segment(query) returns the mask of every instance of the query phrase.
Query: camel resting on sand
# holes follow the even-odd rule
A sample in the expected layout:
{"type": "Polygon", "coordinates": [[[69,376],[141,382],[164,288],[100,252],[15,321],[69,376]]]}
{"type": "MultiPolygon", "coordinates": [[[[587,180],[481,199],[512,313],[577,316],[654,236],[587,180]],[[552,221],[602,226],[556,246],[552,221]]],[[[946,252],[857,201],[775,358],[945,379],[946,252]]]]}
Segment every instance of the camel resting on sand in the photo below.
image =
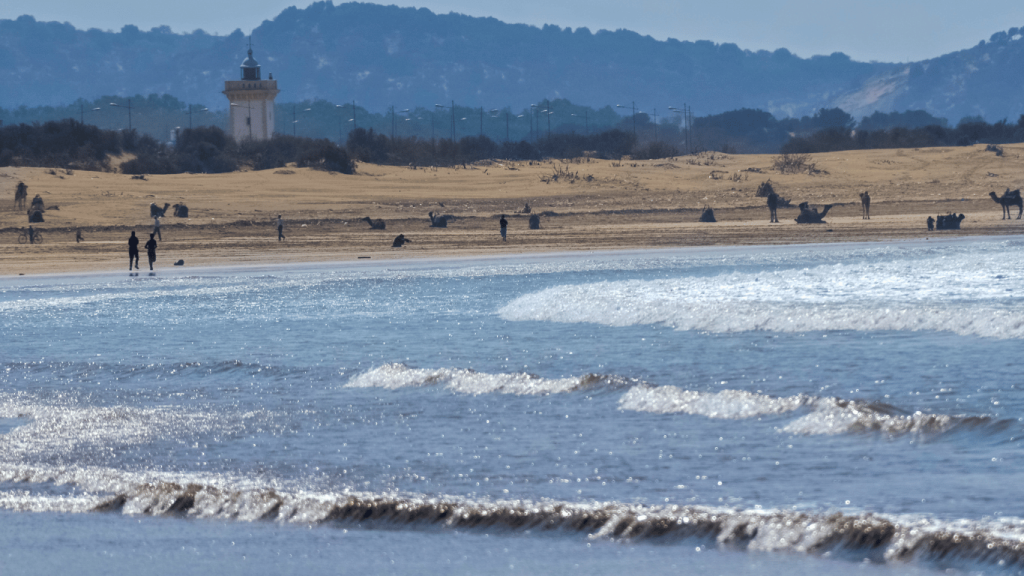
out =
{"type": "Polygon", "coordinates": [[[174,216],[182,218],[189,218],[189,209],[185,204],[181,203],[182,204],[176,204],[173,206],[174,210],[174,216]]]}
{"type": "Polygon", "coordinates": [[[868,191],[864,191],[864,192],[860,194],[860,197],[862,205],[862,219],[870,219],[870,205],[871,199],[868,191]]]}
{"type": "Polygon", "coordinates": [[[404,243],[409,243],[412,241],[403,235],[405,234],[399,234],[394,240],[392,246],[394,248],[398,248],[403,247],[404,243]]]}
{"type": "Polygon", "coordinates": [[[532,214],[529,219],[529,229],[535,230],[540,229],[540,217],[536,214],[532,214]]]}
{"type": "Polygon", "coordinates": [[[436,215],[432,212],[429,212],[428,215],[430,219],[431,224],[429,225],[432,227],[447,228],[449,222],[457,219],[452,215],[436,215]]]}
{"type": "Polygon", "coordinates": [[[150,203],[150,213],[151,217],[164,217],[164,214],[171,205],[167,202],[162,209],[154,203],[150,203]]]}
{"type": "Polygon", "coordinates": [[[382,230],[386,229],[386,223],[381,219],[374,220],[368,217],[365,217],[361,220],[365,220],[369,225],[371,229],[378,230],[382,230]]]}
{"type": "Polygon", "coordinates": [[[1006,192],[1001,196],[997,196],[994,191],[990,193],[991,198],[997,203],[1001,205],[1003,212],[1003,219],[1011,219],[1010,206],[1018,206],[1018,214],[1017,219],[1021,219],[1021,214],[1024,213],[1024,201],[1021,196],[1020,189],[1011,191],[1007,188],[1006,192]]]}
{"type": "Polygon", "coordinates": [[[708,206],[705,206],[702,211],[699,221],[703,223],[712,223],[717,222],[712,208],[708,206]]]}
{"type": "Polygon", "coordinates": [[[795,219],[797,223],[806,224],[813,224],[826,223],[823,219],[833,205],[825,205],[820,213],[815,209],[810,208],[808,202],[803,202],[799,204],[800,211],[800,215],[795,219]]]}

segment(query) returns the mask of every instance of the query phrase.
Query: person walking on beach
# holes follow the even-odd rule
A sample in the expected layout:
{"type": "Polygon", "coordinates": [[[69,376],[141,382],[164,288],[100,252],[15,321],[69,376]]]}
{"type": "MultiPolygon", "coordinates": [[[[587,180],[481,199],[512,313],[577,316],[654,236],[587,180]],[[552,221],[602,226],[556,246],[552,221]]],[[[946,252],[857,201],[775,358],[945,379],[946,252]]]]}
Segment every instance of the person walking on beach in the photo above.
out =
{"type": "Polygon", "coordinates": [[[277,218],[278,239],[280,241],[286,238],[283,234],[283,221],[280,213],[277,218]]]}
{"type": "Polygon", "coordinates": [[[134,258],[134,263],[135,269],[138,269],[139,257],[139,247],[138,249],[139,240],[136,236],[133,230],[128,240],[129,256],[129,270],[132,270],[132,263],[134,258]]]}
{"type": "Polygon", "coordinates": [[[76,243],[79,243],[84,240],[82,233],[80,229],[79,229],[77,230],[76,231],[76,238],[75,236],[76,243]]]}
{"type": "Polygon", "coordinates": [[[149,264],[151,272],[153,269],[153,264],[156,259],[156,254],[157,242],[154,238],[155,234],[151,234],[149,241],[145,244],[145,248],[147,249],[149,264]]]}
{"type": "Polygon", "coordinates": [[[507,242],[507,227],[508,223],[503,213],[499,222],[500,227],[500,231],[502,239],[507,242]]]}
{"type": "Polygon", "coordinates": [[[162,237],[160,229],[160,220],[159,216],[154,216],[154,230],[151,236],[156,235],[162,242],[162,237]]]}

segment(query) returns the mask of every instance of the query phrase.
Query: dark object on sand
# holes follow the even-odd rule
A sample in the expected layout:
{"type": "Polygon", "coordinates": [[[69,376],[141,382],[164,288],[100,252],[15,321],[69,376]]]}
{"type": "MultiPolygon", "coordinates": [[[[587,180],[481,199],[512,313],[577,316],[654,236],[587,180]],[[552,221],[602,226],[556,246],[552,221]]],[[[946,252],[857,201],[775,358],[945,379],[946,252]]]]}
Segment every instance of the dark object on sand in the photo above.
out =
{"type": "Polygon", "coordinates": [[[449,221],[454,221],[457,219],[452,215],[435,215],[432,211],[428,215],[431,222],[430,226],[433,227],[447,228],[449,221]]]}
{"type": "Polygon", "coordinates": [[[412,241],[406,238],[403,234],[399,234],[393,241],[392,247],[403,247],[404,243],[409,243],[412,241]]]}
{"type": "Polygon", "coordinates": [[[929,216],[926,221],[928,231],[933,231],[934,229],[935,223],[935,219],[930,216],[929,216]]]}
{"type": "Polygon", "coordinates": [[[705,206],[699,219],[700,222],[708,223],[712,223],[717,222],[712,208],[705,206]]]}
{"type": "Polygon", "coordinates": [[[174,216],[182,218],[189,218],[189,210],[187,206],[183,204],[176,204],[173,206],[174,210],[174,216]]]}
{"type": "Polygon", "coordinates": [[[536,214],[532,214],[529,219],[529,229],[535,230],[540,229],[540,217],[536,214]]]}
{"type": "Polygon", "coordinates": [[[808,202],[803,202],[799,205],[800,211],[800,215],[794,220],[798,223],[805,224],[817,224],[826,223],[823,219],[833,205],[825,205],[823,210],[819,213],[816,208],[810,208],[808,202]]]}
{"type": "Polygon", "coordinates": [[[29,223],[44,223],[43,210],[33,209],[28,210],[28,217],[29,223]]]}
{"type": "Polygon", "coordinates": [[[381,219],[374,220],[368,217],[362,218],[368,223],[371,229],[378,230],[382,230],[386,229],[386,223],[381,219]]]}
{"type": "Polygon", "coordinates": [[[174,266],[183,266],[184,264],[184,260],[182,259],[180,259],[174,263],[174,266]]]}
{"type": "Polygon", "coordinates": [[[151,203],[150,208],[150,213],[151,217],[164,217],[166,210],[170,207],[170,203],[166,203],[162,209],[155,204],[156,203],[151,203]]]}
{"type": "Polygon", "coordinates": [[[966,218],[964,214],[950,214],[946,215],[939,215],[936,220],[936,230],[959,230],[961,227],[961,221],[966,218]]]}

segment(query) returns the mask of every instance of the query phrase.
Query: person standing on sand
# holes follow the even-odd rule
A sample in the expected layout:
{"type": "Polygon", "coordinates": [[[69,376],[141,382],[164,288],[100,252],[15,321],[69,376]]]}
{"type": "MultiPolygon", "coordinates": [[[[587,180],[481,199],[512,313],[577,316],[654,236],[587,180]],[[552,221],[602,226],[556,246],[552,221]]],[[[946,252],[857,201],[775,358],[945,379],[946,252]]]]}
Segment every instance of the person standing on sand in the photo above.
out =
{"type": "Polygon", "coordinates": [[[162,237],[160,229],[160,216],[154,216],[154,228],[153,235],[156,235],[162,242],[162,237]]]}
{"type": "Polygon", "coordinates": [[[500,231],[503,241],[508,241],[506,236],[507,232],[507,227],[508,223],[503,213],[499,222],[500,227],[500,231]]]}
{"type": "Polygon", "coordinates": [[[145,244],[148,254],[149,265],[151,272],[153,269],[153,264],[156,259],[156,253],[157,243],[154,238],[155,234],[150,234],[150,240],[145,244]]]}
{"type": "Polygon", "coordinates": [[[278,240],[280,241],[286,238],[283,234],[283,221],[280,213],[277,218],[278,240]]]}
{"type": "Polygon", "coordinates": [[[35,236],[35,232],[34,228],[30,225],[28,228],[28,234],[29,242],[30,244],[34,244],[35,236]]]}
{"type": "Polygon", "coordinates": [[[79,243],[84,240],[82,233],[80,229],[79,229],[77,230],[76,231],[76,238],[75,236],[76,243],[79,243]]]}
{"type": "Polygon", "coordinates": [[[135,270],[139,268],[138,264],[139,260],[139,250],[138,248],[139,240],[136,236],[133,230],[128,240],[129,254],[129,270],[132,270],[132,263],[134,258],[134,262],[135,270]]]}

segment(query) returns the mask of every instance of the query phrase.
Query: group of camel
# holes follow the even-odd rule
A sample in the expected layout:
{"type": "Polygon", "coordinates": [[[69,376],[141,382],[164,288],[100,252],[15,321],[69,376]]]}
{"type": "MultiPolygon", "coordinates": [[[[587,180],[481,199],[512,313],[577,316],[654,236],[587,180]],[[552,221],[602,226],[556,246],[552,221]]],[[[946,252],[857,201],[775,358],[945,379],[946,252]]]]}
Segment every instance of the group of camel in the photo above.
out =
{"type": "MultiPolygon", "coordinates": [[[[150,203],[150,216],[154,218],[159,217],[164,217],[167,210],[172,205],[165,203],[162,209],[154,203],[150,203]]],[[[173,204],[173,213],[174,217],[189,218],[189,208],[184,204],[173,204]]]]}
{"type": "MultiPolygon", "coordinates": [[[[449,214],[442,215],[429,212],[428,215],[429,223],[429,227],[438,228],[447,228],[449,222],[453,222],[457,220],[456,216],[449,214]]],[[[369,217],[365,217],[360,220],[367,222],[371,230],[386,230],[386,222],[382,219],[374,219],[369,217]]],[[[405,237],[404,234],[399,234],[393,241],[392,247],[398,248],[407,243],[412,243],[411,239],[405,237]]],[[[540,229],[540,217],[536,214],[531,214],[529,218],[529,228],[535,230],[540,229]]],[[[531,211],[528,202],[522,211],[515,211],[518,213],[529,214],[531,211]]]]}
{"type": "MultiPolygon", "coordinates": [[[[1018,220],[1024,213],[1024,202],[1019,189],[1011,191],[1008,187],[1002,196],[998,196],[994,191],[990,193],[991,198],[1003,208],[1003,219],[1011,219],[1010,206],[1018,207],[1018,220]]],[[[769,180],[760,185],[756,195],[766,197],[770,215],[770,223],[778,223],[777,208],[780,203],[789,204],[776,193],[769,180]]],[[[966,217],[962,214],[939,215],[936,220],[929,216],[927,220],[928,231],[935,229],[941,230],[960,229],[960,224],[966,217]]],[[[796,223],[826,223],[823,219],[833,205],[825,205],[820,213],[815,209],[811,209],[808,202],[803,202],[799,205],[800,213],[796,219],[796,223]]],[[[862,206],[862,219],[870,219],[870,208],[871,198],[869,192],[865,192],[859,194],[862,206]]],[[[702,213],[701,222],[708,221],[702,213]]]]}

